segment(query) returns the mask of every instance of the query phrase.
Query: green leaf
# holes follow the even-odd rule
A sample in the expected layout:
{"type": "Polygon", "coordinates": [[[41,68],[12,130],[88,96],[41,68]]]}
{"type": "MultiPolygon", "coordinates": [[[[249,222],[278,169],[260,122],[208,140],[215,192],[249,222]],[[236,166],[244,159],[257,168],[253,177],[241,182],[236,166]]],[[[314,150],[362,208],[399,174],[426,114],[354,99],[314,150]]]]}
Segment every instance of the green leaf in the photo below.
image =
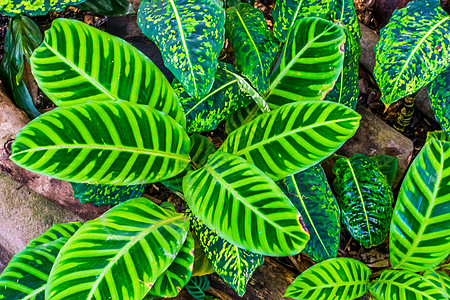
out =
{"type": "Polygon", "coordinates": [[[45,15],[50,11],[61,11],[68,6],[78,4],[83,2],[86,0],[42,0],[38,1],[34,0],[9,0],[5,1],[0,1],[0,15],[14,16],[17,14],[26,14],[30,16],[34,16],[45,15]]]}
{"type": "Polygon", "coordinates": [[[205,300],[206,296],[204,292],[210,288],[210,283],[207,277],[205,276],[195,276],[197,277],[192,277],[186,286],[187,291],[196,299],[199,300],[205,300]]]}
{"type": "Polygon", "coordinates": [[[368,248],[381,244],[384,240],[388,232],[392,214],[393,195],[384,175],[379,169],[377,163],[369,158],[361,154],[356,154],[351,158],[340,158],[333,167],[333,171],[336,175],[334,186],[341,210],[341,219],[353,237],[365,247],[368,248]]]}
{"type": "Polygon", "coordinates": [[[219,149],[225,152],[233,153],[243,157],[263,171],[271,178],[276,181],[306,169],[319,162],[333,153],[349,138],[354,135],[359,125],[360,116],[349,108],[333,102],[313,101],[302,101],[283,106],[276,110],[259,116],[245,125],[232,132],[219,149]]]}
{"type": "Polygon", "coordinates": [[[191,277],[194,260],[194,240],[191,233],[188,232],[186,239],[181,249],[174,260],[168,268],[156,281],[150,290],[150,294],[159,297],[176,297],[181,290],[188,282],[191,277]]]}
{"type": "MultiPolygon", "coordinates": [[[[196,234],[192,234],[194,239],[195,244],[194,255],[194,263],[193,267],[192,276],[199,276],[208,275],[214,273],[214,270],[210,262],[198,240],[196,234]]],[[[218,237],[216,238],[222,239],[216,235],[214,235],[218,237]]]]}
{"type": "Polygon", "coordinates": [[[259,108],[254,101],[247,106],[244,107],[237,111],[233,114],[226,120],[225,127],[226,132],[228,135],[235,130],[240,127],[246,124],[252,120],[257,116],[261,114],[261,112],[259,108]]]}
{"type": "Polygon", "coordinates": [[[340,213],[338,204],[332,192],[322,168],[317,164],[303,171],[285,178],[285,183],[287,191],[287,195],[302,216],[311,237],[304,250],[314,261],[322,261],[331,258],[336,257],[339,246],[340,234],[340,213]]]}
{"type": "Polygon", "coordinates": [[[138,14],[138,24],[145,35],[155,42],[161,51],[165,65],[181,83],[189,94],[195,98],[200,98],[207,94],[211,89],[218,63],[217,59],[224,43],[224,33],[225,13],[221,2],[214,0],[173,0],[155,1],[143,0],[140,6],[138,14]]]}
{"type": "Polygon", "coordinates": [[[296,20],[303,17],[316,17],[323,18],[332,8],[334,1],[326,0],[277,0],[274,9],[272,13],[274,21],[273,35],[281,42],[285,42],[288,35],[296,20]]]}
{"type": "Polygon", "coordinates": [[[429,83],[439,74],[449,67],[450,53],[450,33],[448,29],[450,25],[450,18],[441,7],[439,0],[420,1],[416,0],[411,2],[404,8],[394,12],[389,22],[380,32],[380,39],[375,48],[376,60],[374,71],[374,76],[380,88],[382,94],[381,99],[387,106],[401,98],[410,95],[429,83]]]}
{"type": "Polygon", "coordinates": [[[93,13],[106,16],[120,16],[127,15],[131,14],[135,12],[132,5],[126,0],[87,0],[81,4],[77,5],[76,7],[85,11],[93,12],[93,13]]]}
{"type": "Polygon", "coordinates": [[[11,160],[20,166],[37,173],[68,181],[104,184],[130,185],[161,181],[176,175],[185,169],[189,161],[188,149],[190,145],[189,138],[182,127],[172,119],[163,113],[147,107],[123,101],[111,101],[109,102],[93,102],[76,106],[57,108],[33,120],[18,133],[12,146],[11,160]]]}
{"type": "Polygon", "coordinates": [[[236,69],[246,76],[259,93],[264,94],[268,92],[269,79],[269,75],[274,61],[279,49],[279,47],[276,42],[271,36],[262,12],[258,9],[246,3],[240,3],[236,7],[232,7],[226,10],[227,18],[225,26],[228,39],[234,50],[236,69]]]}
{"type": "Polygon", "coordinates": [[[430,139],[434,138],[437,140],[448,142],[450,142],[450,137],[443,131],[434,131],[432,132],[428,132],[427,135],[427,143],[430,139]]]}
{"type": "Polygon", "coordinates": [[[389,245],[391,263],[393,268],[404,269],[415,272],[422,271],[435,266],[447,257],[450,253],[450,202],[448,196],[450,192],[450,143],[431,139],[424,146],[409,168],[401,187],[395,207],[390,230],[389,245]]]}
{"type": "Polygon", "coordinates": [[[358,84],[359,76],[358,72],[361,53],[360,39],[361,37],[358,20],[356,14],[353,0],[337,0],[335,9],[330,14],[330,18],[335,21],[339,21],[344,30],[346,37],[343,67],[336,82],[336,84],[330,92],[326,95],[325,100],[341,103],[355,110],[359,94],[359,86],[358,84]]]}
{"type": "Polygon", "coordinates": [[[25,67],[25,62],[24,57],[29,60],[35,48],[37,48],[42,41],[42,35],[39,28],[33,20],[25,16],[19,15],[10,19],[5,40],[5,55],[0,66],[0,79],[16,105],[27,113],[31,119],[40,115],[40,113],[35,107],[32,99],[25,84],[22,79],[22,75],[25,67]]]}
{"type": "Polygon", "coordinates": [[[420,275],[408,271],[388,270],[384,270],[381,274],[380,278],[370,283],[369,288],[370,293],[378,300],[391,300],[394,294],[398,300],[409,300],[413,299],[418,300],[444,300],[448,298],[437,287],[420,275]]]}
{"type": "MultiPolygon", "coordinates": [[[[209,156],[216,151],[213,143],[206,137],[199,134],[194,134],[190,137],[191,143],[189,155],[191,159],[197,166],[201,167],[206,163],[209,156]]],[[[182,192],[182,183],[183,179],[189,171],[194,171],[194,169],[190,163],[186,169],[177,175],[161,182],[170,189],[182,192]]]]}
{"type": "Polygon", "coordinates": [[[439,122],[443,130],[448,134],[450,134],[450,76],[450,68],[437,76],[431,83],[429,87],[429,94],[431,106],[435,114],[436,118],[439,122]]]}
{"type": "Polygon", "coordinates": [[[51,29],[46,32],[44,43],[32,54],[31,65],[33,73],[39,86],[50,99],[58,106],[70,106],[88,102],[115,100],[123,100],[150,106],[167,114],[185,127],[186,123],[183,110],[175,93],[165,77],[151,60],[135,48],[123,40],[101,31],[76,20],[58,19],[53,21],[51,29]]]}
{"type": "Polygon", "coordinates": [[[245,293],[247,284],[253,273],[264,261],[264,256],[241,249],[217,235],[214,231],[210,229],[194,216],[189,214],[191,225],[198,239],[201,246],[216,272],[241,296],[245,293]]]}
{"type": "Polygon", "coordinates": [[[220,63],[215,76],[215,80],[210,92],[202,98],[197,100],[189,95],[184,89],[180,82],[175,79],[172,85],[180,100],[184,109],[187,121],[187,128],[188,132],[197,132],[210,131],[216,129],[220,122],[227,118],[238,109],[253,101],[247,94],[240,89],[238,81],[230,72],[235,72],[233,66],[225,63],[220,63]]]}
{"type": "Polygon", "coordinates": [[[198,170],[189,174],[183,181],[183,190],[186,197],[186,201],[194,214],[211,229],[216,231],[218,235],[236,246],[252,252],[265,255],[280,256],[297,254],[303,249],[310,236],[302,228],[300,221],[301,216],[276,184],[261,171],[240,157],[235,155],[217,151],[210,158],[207,164],[198,170]]]}
{"type": "Polygon", "coordinates": [[[369,277],[371,273],[370,269],[361,262],[350,258],[341,257],[327,260],[317,264],[308,269],[296,278],[292,284],[288,287],[284,297],[288,297],[307,300],[326,299],[355,299],[365,294],[369,281],[369,277]]]}
{"type": "Polygon", "coordinates": [[[107,204],[111,204],[113,205],[118,204],[127,200],[140,197],[144,192],[145,186],[144,184],[138,185],[131,185],[123,186],[104,184],[97,184],[75,183],[72,182],[71,184],[74,191],[74,198],[76,198],[82,203],[92,203],[97,206],[107,204]]]}
{"type": "Polygon", "coordinates": [[[54,241],[48,243],[36,245],[24,249],[18,252],[11,260],[0,276],[0,299],[44,299],[44,295],[47,284],[48,278],[54,262],[58,254],[68,239],[63,237],[54,241]]]}
{"type": "Polygon", "coordinates": [[[32,240],[28,243],[26,247],[35,247],[43,244],[47,244],[60,239],[65,238],[69,239],[83,224],[83,222],[79,221],[77,222],[72,222],[61,224],[52,225],[50,229],[49,229],[44,233],[38,237],[32,240]]]}
{"type": "Polygon", "coordinates": [[[146,198],[136,198],[123,203],[111,209],[96,220],[88,221],[82,226],[62,249],[50,274],[48,285],[46,289],[46,297],[51,300],[68,299],[141,299],[145,296],[157,279],[171,264],[180,250],[186,238],[189,227],[189,223],[182,214],[178,214],[168,209],[161,208],[146,198]]]}
{"type": "Polygon", "coordinates": [[[389,155],[383,154],[379,155],[376,155],[369,158],[373,160],[377,163],[379,169],[385,176],[388,183],[392,188],[393,186],[394,180],[395,180],[398,168],[398,157],[394,157],[389,155]]]}
{"type": "Polygon", "coordinates": [[[344,50],[345,34],[341,27],[323,19],[317,18],[301,18],[294,25],[270,76],[270,86],[267,100],[270,104],[272,108],[288,103],[306,100],[322,100],[328,91],[332,89],[342,69],[344,57],[344,50]]]}
{"type": "Polygon", "coordinates": [[[428,280],[441,290],[446,296],[448,298],[450,298],[450,277],[445,272],[441,271],[427,270],[423,275],[424,278],[428,280]]]}

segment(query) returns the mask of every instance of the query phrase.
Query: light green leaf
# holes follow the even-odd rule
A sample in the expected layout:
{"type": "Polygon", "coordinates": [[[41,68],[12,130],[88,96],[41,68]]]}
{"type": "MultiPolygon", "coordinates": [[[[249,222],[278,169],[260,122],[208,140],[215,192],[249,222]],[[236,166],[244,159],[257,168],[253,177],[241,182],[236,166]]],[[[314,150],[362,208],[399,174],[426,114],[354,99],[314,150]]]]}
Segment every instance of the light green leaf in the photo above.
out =
{"type": "Polygon", "coordinates": [[[74,182],[81,182],[103,184],[132,185],[160,181],[176,175],[185,169],[189,161],[188,151],[190,144],[189,138],[183,128],[171,118],[163,113],[147,107],[123,101],[111,101],[109,102],[95,102],[69,107],[57,108],[37,118],[28,124],[18,133],[12,146],[11,160],[20,166],[36,173],[74,182]]]}
{"type": "Polygon", "coordinates": [[[61,11],[67,6],[79,4],[86,0],[38,0],[40,1],[32,0],[2,0],[0,3],[0,15],[14,16],[17,14],[26,14],[30,16],[34,16],[45,15],[50,11],[61,11]]]}
{"type": "Polygon", "coordinates": [[[391,263],[393,268],[409,270],[415,272],[422,271],[434,267],[447,257],[450,253],[450,201],[448,196],[450,192],[450,143],[431,139],[424,146],[409,168],[401,187],[395,207],[390,230],[389,245],[391,263]]]}
{"type": "Polygon", "coordinates": [[[195,216],[211,229],[216,231],[218,235],[236,246],[255,253],[276,256],[291,255],[299,253],[304,247],[309,238],[309,236],[302,227],[300,222],[301,216],[276,184],[261,171],[240,157],[235,155],[217,151],[210,158],[207,164],[198,170],[189,174],[183,181],[183,190],[188,204],[195,216]]]}
{"type": "Polygon", "coordinates": [[[195,299],[200,300],[205,300],[206,296],[204,292],[210,288],[210,283],[207,277],[208,276],[195,276],[197,277],[192,277],[186,286],[186,288],[190,295],[194,297],[195,299]]]}
{"type": "Polygon", "coordinates": [[[161,51],[165,65],[181,83],[189,94],[196,99],[202,97],[210,91],[214,81],[214,76],[218,64],[217,59],[224,43],[224,32],[225,14],[221,1],[211,0],[167,0],[155,1],[143,0],[138,11],[138,24],[145,35],[155,42],[161,51]]]}
{"type": "Polygon", "coordinates": [[[261,114],[261,112],[259,108],[254,101],[247,106],[244,107],[237,111],[228,118],[225,124],[225,129],[228,135],[233,131],[242,126],[246,124],[252,120],[257,116],[261,114]]]}
{"type": "Polygon", "coordinates": [[[187,236],[189,225],[183,214],[178,214],[168,209],[161,208],[146,198],[136,198],[123,203],[113,208],[96,220],[88,221],[82,226],[62,249],[51,272],[46,290],[46,296],[49,300],[72,299],[141,299],[145,296],[157,279],[171,264],[180,250],[187,236]]]}
{"type": "Polygon", "coordinates": [[[315,101],[302,101],[283,106],[272,112],[258,116],[252,121],[232,132],[219,149],[225,152],[233,153],[243,157],[263,171],[271,178],[276,181],[306,169],[319,162],[333,153],[349,138],[354,135],[359,125],[360,116],[348,107],[333,102],[315,101]]]}
{"type": "Polygon", "coordinates": [[[427,143],[430,139],[434,138],[437,140],[448,142],[450,142],[450,137],[443,131],[434,131],[432,132],[428,132],[427,135],[427,143]]]}
{"type": "Polygon", "coordinates": [[[311,237],[304,250],[314,261],[322,261],[331,258],[336,257],[339,246],[340,234],[340,213],[337,201],[334,196],[329,185],[325,174],[320,165],[315,165],[303,171],[285,178],[284,182],[287,192],[286,194],[302,216],[306,227],[309,232],[311,237]]]}
{"type": "Polygon", "coordinates": [[[365,294],[369,281],[369,277],[371,273],[370,269],[361,262],[350,258],[341,257],[327,260],[312,266],[296,278],[292,284],[288,288],[284,296],[299,299],[309,300],[324,299],[331,299],[340,300],[355,299],[365,294]]]}
{"type": "Polygon", "coordinates": [[[396,299],[401,300],[409,300],[413,299],[418,300],[446,300],[447,298],[439,288],[435,286],[430,281],[419,275],[408,271],[388,270],[384,270],[381,274],[380,278],[370,283],[369,288],[370,293],[378,300],[389,300],[393,299],[393,295],[396,295],[396,299]]]}
{"type": "Polygon", "coordinates": [[[232,7],[226,10],[227,18],[225,26],[229,41],[234,50],[236,69],[245,75],[260,94],[264,94],[268,92],[269,76],[275,57],[278,53],[279,47],[276,42],[271,36],[264,17],[261,11],[246,3],[240,3],[236,7],[232,7]]]}
{"type": "Polygon", "coordinates": [[[114,205],[125,201],[131,199],[140,197],[144,192],[145,184],[137,185],[130,185],[124,186],[104,184],[97,184],[75,183],[71,183],[74,193],[74,198],[76,198],[82,203],[92,203],[97,206],[101,205],[108,204],[114,205]]]}
{"type": "Polygon", "coordinates": [[[450,278],[448,274],[442,271],[435,271],[430,269],[424,272],[423,277],[431,282],[443,292],[447,297],[448,298],[450,298],[450,278]]]}
{"type": "Polygon", "coordinates": [[[87,0],[84,2],[76,6],[77,8],[97,14],[107,16],[120,16],[127,15],[131,14],[135,12],[132,5],[126,0],[87,0]]]}
{"type": "Polygon", "coordinates": [[[450,76],[450,68],[449,68],[437,76],[431,83],[429,87],[429,94],[431,106],[435,114],[436,118],[439,122],[443,130],[448,134],[450,134],[450,76]]]}
{"type": "Polygon", "coordinates": [[[380,88],[382,94],[381,99],[387,106],[401,98],[410,95],[429,83],[439,74],[449,67],[450,53],[450,16],[441,8],[439,0],[431,0],[425,1],[413,0],[404,8],[394,12],[389,22],[380,32],[380,39],[375,48],[376,60],[374,71],[374,76],[380,88]]]}
{"type": "Polygon", "coordinates": [[[345,36],[344,32],[340,26],[319,18],[301,18],[294,25],[282,50],[271,74],[269,92],[267,96],[267,100],[272,109],[287,103],[308,100],[322,100],[328,91],[332,89],[342,69],[344,57],[344,48],[345,36]]]}
{"type": "Polygon", "coordinates": [[[32,240],[28,243],[26,247],[33,247],[44,244],[50,243],[57,240],[61,238],[65,238],[69,239],[83,224],[83,222],[80,221],[76,222],[72,222],[61,224],[52,225],[50,229],[49,229],[44,233],[38,237],[32,240]]]}
{"type": "Polygon", "coordinates": [[[50,99],[58,106],[67,106],[76,105],[87,102],[102,102],[110,100],[122,100],[150,106],[167,114],[185,127],[186,123],[182,107],[175,93],[165,77],[151,60],[135,48],[123,40],[101,31],[76,20],[58,19],[53,21],[51,29],[46,32],[44,42],[33,54],[31,61],[32,72],[39,86],[50,99]]]}
{"type": "Polygon", "coordinates": [[[317,17],[322,18],[331,10],[334,5],[334,1],[328,0],[277,0],[274,9],[272,13],[274,21],[274,25],[273,34],[279,41],[284,42],[287,37],[289,32],[294,26],[295,21],[303,17],[317,17]]]}

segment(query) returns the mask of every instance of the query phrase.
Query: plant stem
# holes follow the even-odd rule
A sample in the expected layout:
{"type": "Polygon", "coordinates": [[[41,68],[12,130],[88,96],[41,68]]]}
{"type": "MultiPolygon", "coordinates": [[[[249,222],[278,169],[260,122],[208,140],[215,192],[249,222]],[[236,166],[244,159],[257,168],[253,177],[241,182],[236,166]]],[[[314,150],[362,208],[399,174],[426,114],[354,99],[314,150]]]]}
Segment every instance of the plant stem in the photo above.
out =
{"type": "Polygon", "coordinates": [[[201,167],[197,165],[194,161],[190,160],[190,163],[194,169],[195,170],[197,170],[201,167]]]}
{"type": "Polygon", "coordinates": [[[397,130],[401,132],[403,132],[406,127],[410,125],[411,120],[414,113],[414,108],[415,98],[417,94],[417,92],[405,97],[404,100],[404,106],[401,110],[400,114],[395,122],[393,126],[397,130]]]}

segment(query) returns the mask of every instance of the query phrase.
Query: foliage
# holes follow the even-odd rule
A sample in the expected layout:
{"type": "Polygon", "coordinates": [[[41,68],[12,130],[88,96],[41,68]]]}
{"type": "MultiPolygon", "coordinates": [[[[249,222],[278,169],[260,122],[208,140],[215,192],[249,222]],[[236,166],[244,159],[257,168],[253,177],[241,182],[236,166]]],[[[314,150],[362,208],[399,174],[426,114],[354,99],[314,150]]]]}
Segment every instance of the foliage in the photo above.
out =
{"type": "Polygon", "coordinates": [[[107,16],[119,16],[126,15],[134,13],[133,6],[126,0],[86,0],[82,3],[77,5],[77,7],[83,10],[92,12],[96,14],[107,16]]]}
{"type": "Polygon", "coordinates": [[[191,295],[196,299],[198,300],[202,300],[206,299],[206,295],[205,295],[204,291],[208,290],[210,286],[210,282],[206,276],[195,276],[197,277],[192,277],[186,286],[186,288],[191,295]]]}
{"type": "Polygon", "coordinates": [[[378,165],[379,170],[385,175],[387,182],[393,189],[394,185],[394,180],[395,180],[398,168],[398,157],[388,156],[390,155],[380,154],[382,155],[377,155],[370,157],[371,159],[375,161],[378,165]]]}
{"type": "Polygon", "coordinates": [[[437,76],[434,81],[430,84],[429,89],[429,93],[430,101],[432,108],[435,113],[436,118],[439,122],[443,131],[450,135],[450,113],[449,109],[450,105],[449,101],[450,97],[450,68],[449,68],[437,76]]]}
{"type": "Polygon", "coordinates": [[[145,186],[144,184],[138,185],[128,185],[122,186],[103,184],[97,184],[75,183],[71,183],[74,193],[74,197],[78,199],[82,203],[92,203],[97,206],[105,204],[111,204],[113,205],[118,204],[127,200],[140,197],[144,192],[145,186]]]}
{"type": "Polygon", "coordinates": [[[0,1],[0,14],[3,15],[14,16],[18,14],[26,14],[30,16],[35,16],[44,15],[51,11],[61,11],[66,7],[70,5],[74,5],[82,3],[87,0],[42,0],[38,1],[28,0],[11,0],[7,1],[0,1]]]}

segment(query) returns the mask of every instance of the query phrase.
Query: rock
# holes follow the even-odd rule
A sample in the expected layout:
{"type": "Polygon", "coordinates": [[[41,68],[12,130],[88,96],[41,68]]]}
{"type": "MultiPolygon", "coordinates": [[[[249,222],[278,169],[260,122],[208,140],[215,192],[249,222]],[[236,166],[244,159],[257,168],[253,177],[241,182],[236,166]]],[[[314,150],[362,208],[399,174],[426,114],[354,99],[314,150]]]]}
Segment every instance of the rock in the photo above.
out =
{"type": "Polygon", "coordinates": [[[1,245],[0,246],[0,274],[1,274],[7,265],[11,258],[12,258],[13,254],[12,254],[8,251],[1,245]]]}
{"type": "Polygon", "coordinates": [[[424,86],[418,93],[415,98],[415,108],[428,118],[430,120],[437,124],[439,124],[440,123],[436,120],[434,111],[433,111],[428,93],[428,88],[424,86]]]}

